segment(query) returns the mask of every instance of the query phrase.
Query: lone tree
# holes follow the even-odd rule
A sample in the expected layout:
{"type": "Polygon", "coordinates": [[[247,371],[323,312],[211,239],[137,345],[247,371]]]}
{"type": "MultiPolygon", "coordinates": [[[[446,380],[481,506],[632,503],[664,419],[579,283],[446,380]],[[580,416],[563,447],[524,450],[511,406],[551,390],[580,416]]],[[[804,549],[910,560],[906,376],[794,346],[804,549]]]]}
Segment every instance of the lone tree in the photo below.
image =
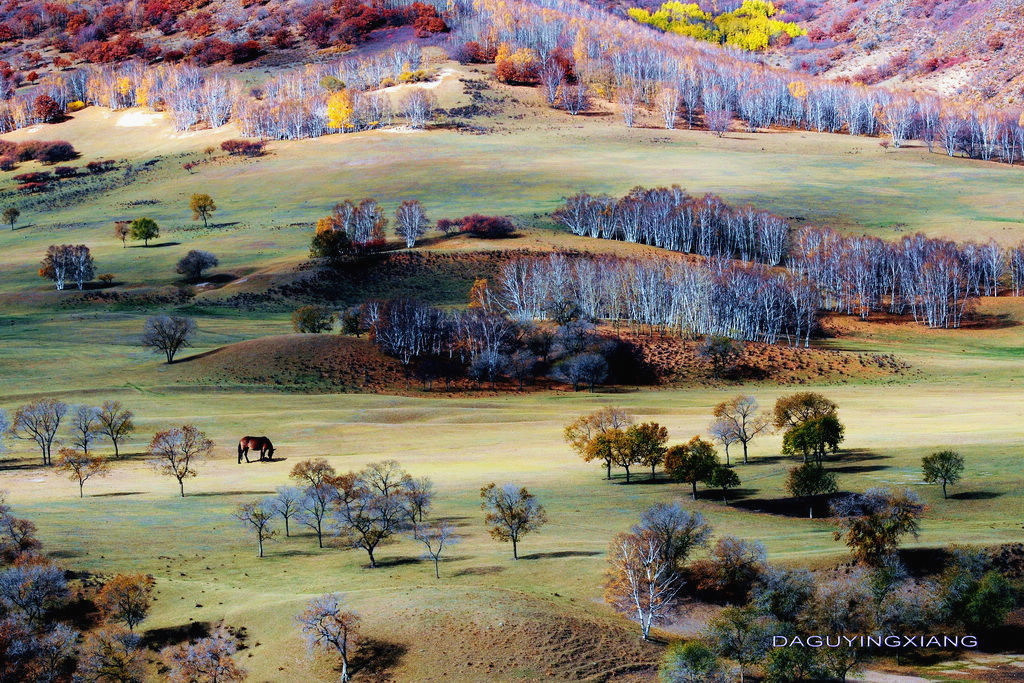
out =
{"type": "Polygon", "coordinates": [[[98,432],[110,440],[114,448],[114,457],[118,459],[120,443],[135,431],[134,416],[132,412],[124,407],[119,401],[108,400],[104,402],[98,414],[98,432]]]}
{"type": "Polygon", "coordinates": [[[723,402],[714,407],[713,415],[724,424],[723,428],[727,431],[729,426],[736,440],[743,445],[743,462],[748,464],[748,447],[751,441],[771,427],[771,419],[766,415],[758,414],[758,404],[753,396],[745,395],[739,395],[727,401],[723,402]]]}
{"type": "Polygon", "coordinates": [[[234,515],[244,526],[250,527],[256,535],[258,546],[258,557],[264,557],[264,542],[274,537],[278,533],[271,526],[271,521],[277,513],[266,500],[246,503],[240,504],[234,515]]]}
{"type": "Polygon", "coordinates": [[[525,488],[518,488],[510,483],[499,487],[494,482],[481,489],[481,506],[485,513],[485,523],[492,537],[500,541],[512,543],[514,560],[518,560],[517,547],[519,542],[525,534],[535,531],[547,522],[546,512],[533,495],[525,488]]]}
{"type": "Polygon", "coordinates": [[[146,217],[136,219],[130,224],[129,231],[131,239],[135,241],[144,240],[144,246],[148,247],[149,240],[159,237],[159,227],[153,219],[146,217]]]}
{"type": "Polygon", "coordinates": [[[713,445],[695,435],[690,441],[683,445],[677,445],[668,449],[665,456],[665,470],[673,480],[692,484],[692,498],[696,500],[697,482],[706,482],[719,464],[713,445]]]}
{"type": "Polygon", "coordinates": [[[176,267],[176,272],[192,282],[200,279],[202,275],[202,271],[215,267],[220,264],[218,258],[210,252],[201,250],[190,250],[187,254],[178,261],[176,267]]]}
{"type": "Polygon", "coordinates": [[[131,221],[125,221],[115,221],[114,226],[114,236],[122,242],[122,247],[126,249],[126,241],[131,235],[131,221]]]}
{"type": "Polygon", "coordinates": [[[396,233],[405,240],[407,248],[412,249],[415,245],[416,240],[427,232],[429,223],[423,205],[417,200],[405,200],[398,208],[395,215],[396,221],[396,233]]]}
{"type": "Polygon", "coordinates": [[[340,594],[326,594],[310,601],[305,609],[296,618],[311,650],[318,648],[336,653],[340,656],[342,665],[341,676],[342,683],[350,681],[349,666],[350,658],[356,649],[359,624],[359,616],[343,607],[340,594]]]}
{"type": "Polygon", "coordinates": [[[61,423],[68,410],[68,404],[52,398],[43,398],[32,402],[17,409],[11,424],[10,433],[17,438],[34,441],[40,448],[44,466],[52,464],[52,446],[61,423]]]}
{"type": "Polygon", "coordinates": [[[861,494],[853,494],[832,503],[832,514],[838,527],[834,534],[835,540],[843,540],[853,553],[856,559],[874,567],[881,566],[884,561],[894,553],[902,537],[907,534],[917,537],[920,517],[924,508],[917,495],[908,489],[896,490],[885,488],[872,488],[861,494]]]}
{"type": "Polygon", "coordinates": [[[945,450],[921,458],[924,480],[929,483],[941,483],[944,499],[947,498],[947,485],[956,484],[961,478],[964,467],[964,459],[957,451],[945,450]]]}
{"type": "Polygon", "coordinates": [[[205,434],[193,425],[188,424],[181,427],[159,432],[153,437],[149,449],[151,457],[150,463],[159,473],[173,477],[178,481],[181,497],[184,497],[183,480],[197,476],[195,464],[211,454],[214,444],[205,434]]]}
{"type": "Polygon", "coordinates": [[[12,232],[15,228],[15,225],[21,214],[21,211],[15,207],[11,206],[4,209],[2,216],[4,222],[10,225],[12,232]]]}
{"type": "Polygon", "coordinates": [[[107,620],[122,623],[131,630],[145,619],[150,609],[155,581],[151,576],[140,574],[117,574],[105,584],[99,592],[95,602],[107,620]]]}
{"type": "Polygon", "coordinates": [[[627,410],[608,406],[588,415],[582,416],[565,427],[564,438],[577,453],[587,462],[600,459],[606,467],[606,479],[611,480],[612,454],[607,447],[607,442],[597,438],[612,431],[622,430],[634,423],[633,417],[627,410]]]}
{"type": "Polygon", "coordinates": [[[190,206],[193,220],[199,220],[201,217],[204,223],[204,227],[208,227],[208,218],[217,208],[212,198],[209,194],[201,193],[196,193],[191,196],[190,201],[190,206]]]}
{"type": "Polygon", "coordinates": [[[456,534],[453,526],[448,521],[438,521],[428,525],[416,525],[411,535],[413,539],[419,542],[425,549],[424,559],[430,559],[434,563],[435,577],[439,579],[439,565],[442,553],[451,546],[460,542],[460,537],[456,534]]]}
{"type": "Polygon", "coordinates": [[[728,504],[728,490],[739,486],[741,482],[740,478],[732,468],[722,465],[718,465],[712,471],[708,479],[708,485],[713,488],[718,488],[722,490],[723,498],[724,503],[728,504]]]}
{"type": "Polygon", "coordinates": [[[71,480],[78,483],[80,490],[80,498],[84,497],[84,483],[92,477],[99,477],[106,476],[109,472],[109,466],[105,458],[88,454],[69,448],[60,448],[57,464],[58,470],[66,473],[71,480]]]}
{"type": "MultiPolygon", "coordinates": [[[[790,469],[787,478],[786,487],[792,496],[799,498],[809,498],[816,495],[832,494],[838,491],[836,476],[817,463],[806,463],[800,466],[790,469]]],[[[813,518],[813,503],[808,502],[809,518],[813,518]]]]}
{"type": "Polygon", "coordinates": [[[143,346],[153,348],[155,352],[164,352],[168,364],[172,363],[175,355],[181,348],[191,346],[190,341],[196,330],[195,322],[190,318],[176,316],[158,315],[147,319],[143,333],[141,342],[143,346]]]}
{"type": "Polygon", "coordinates": [[[666,560],[666,553],[660,537],[647,530],[639,532],[620,534],[613,541],[609,550],[609,568],[606,582],[605,597],[615,608],[622,612],[635,614],[640,624],[643,640],[650,640],[650,630],[653,624],[664,617],[674,606],[674,599],[683,584],[672,563],[666,560]]]}
{"type": "Polygon", "coordinates": [[[233,638],[222,628],[218,628],[211,636],[194,641],[167,647],[161,651],[161,659],[168,668],[167,679],[172,683],[239,683],[246,680],[248,672],[234,661],[233,656],[237,651],[237,646],[233,638]]]}

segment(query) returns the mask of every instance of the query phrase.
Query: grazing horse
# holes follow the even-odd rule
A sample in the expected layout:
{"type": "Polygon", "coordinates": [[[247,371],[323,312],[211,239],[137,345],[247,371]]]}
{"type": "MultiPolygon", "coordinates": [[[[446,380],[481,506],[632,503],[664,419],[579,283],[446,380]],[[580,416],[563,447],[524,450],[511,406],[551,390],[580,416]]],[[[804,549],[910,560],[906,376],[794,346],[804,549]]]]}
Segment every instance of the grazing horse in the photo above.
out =
{"type": "Polygon", "coordinates": [[[246,463],[251,462],[248,457],[249,450],[259,451],[260,456],[259,461],[268,461],[272,460],[275,449],[270,440],[265,436],[245,436],[239,441],[238,448],[238,464],[241,464],[244,456],[246,463]]]}

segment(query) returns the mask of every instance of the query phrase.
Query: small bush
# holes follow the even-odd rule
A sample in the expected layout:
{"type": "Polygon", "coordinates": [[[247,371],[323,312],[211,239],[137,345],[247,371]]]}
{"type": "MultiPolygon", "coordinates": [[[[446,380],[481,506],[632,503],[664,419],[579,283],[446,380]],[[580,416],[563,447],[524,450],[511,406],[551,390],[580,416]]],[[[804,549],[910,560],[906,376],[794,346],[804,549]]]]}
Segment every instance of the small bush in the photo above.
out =
{"type": "Polygon", "coordinates": [[[459,232],[470,234],[476,237],[488,239],[496,239],[507,238],[513,235],[516,227],[506,218],[497,216],[487,216],[475,214],[454,221],[459,225],[459,232]]]}
{"type": "Polygon", "coordinates": [[[221,143],[221,149],[233,156],[238,156],[255,157],[260,156],[264,153],[265,141],[251,141],[236,139],[231,140],[227,140],[221,143]]]}
{"type": "Polygon", "coordinates": [[[87,105],[82,101],[76,100],[68,103],[66,110],[69,113],[73,113],[84,109],[87,105]]]}
{"type": "Polygon", "coordinates": [[[55,175],[59,178],[68,178],[73,177],[77,175],[77,169],[73,167],[67,166],[57,166],[54,171],[55,175]]]}

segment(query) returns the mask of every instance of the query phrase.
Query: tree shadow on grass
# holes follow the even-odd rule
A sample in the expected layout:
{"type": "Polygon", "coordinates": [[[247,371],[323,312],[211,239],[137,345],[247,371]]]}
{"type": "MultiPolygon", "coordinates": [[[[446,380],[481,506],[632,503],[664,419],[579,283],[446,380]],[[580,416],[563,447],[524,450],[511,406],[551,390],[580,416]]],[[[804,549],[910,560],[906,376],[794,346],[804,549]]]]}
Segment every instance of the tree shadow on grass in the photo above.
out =
{"type": "Polygon", "coordinates": [[[128,248],[150,249],[177,246],[178,246],[182,243],[175,241],[170,241],[168,242],[154,243],[147,245],[132,245],[128,248]]]}
{"type": "Polygon", "coordinates": [[[118,497],[141,495],[145,492],[141,491],[124,491],[120,492],[114,492],[93,494],[88,497],[95,498],[118,497]]]}
{"type": "Polygon", "coordinates": [[[888,466],[882,465],[845,465],[828,468],[829,471],[838,474],[855,474],[873,472],[888,469],[888,466]]]}
{"type": "Polygon", "coordinates": [[[950,494],[948,499],[963,500],[987,500],[997,498],[1005,494],[1001,492],[985,491],[969,491],[950,494]]]}
{"type": "Polygon", "coordinates": [[[831,501],[849,495],[848,491],[839,493],[798,498],[790,497],[773,499],[755,498],[734,501],[731,503],[733,507],[754,512],[797,518],[807,519],[810,511],[813,508],[815,518],[828,516],[831,501]]]}
{"type": "MultiPolygon", "coordinates": [[[[408,565],[417,564],[421,562],[420,557],[406,556],[400,557],[388,557],[376,560],[376,568],[378,569],[408,565]]],[[[369,564],[367,561],[367,564],[363,565],[365,568],[369,568],[369,564]]]]}
{"type": "Polygon", "coordinates": [[[387,671],[398,664],[407,651],[407,647],[401,644],[370,638],[362,638],[358,650],[350,662],[352,671],[358,674],[360,679],[375,680],[390,680],[387,671]]]}
{"type": "Polygon", "coordinates": [[[148,630],[141,636],[142,645],[154,651],[158,651],[165,647],[189,641],[208,637],[211,631],[211,622],[191,622],[183,625],[148,630]]]}
{"type": "Polygon", "coordinates": [[[484,566],[482,567],[472,567],[459,570],[451,575],[455,577],[466,576],[489,576],[499,574],[505,571],[506,568],[501,566],[484,566]]]}
{"type": "Polygon", "coordinates": [[[234,490],[232,491],[220,491],[208,492],[186,493],[186,498],[199,497],[231,496],[250,495],[268,495],[275,494],[277,491],[269,490],[251,490],[247,491],[241,490],[234,490]]]}
{"type": "Polygon", "coordinates": [[[518,559],[525,560],[552,559],[578,557],[590,557],[604,554],[600,551],[552,551],[548,552],[532,553],[528,555],[520,555],[518,559]]]}

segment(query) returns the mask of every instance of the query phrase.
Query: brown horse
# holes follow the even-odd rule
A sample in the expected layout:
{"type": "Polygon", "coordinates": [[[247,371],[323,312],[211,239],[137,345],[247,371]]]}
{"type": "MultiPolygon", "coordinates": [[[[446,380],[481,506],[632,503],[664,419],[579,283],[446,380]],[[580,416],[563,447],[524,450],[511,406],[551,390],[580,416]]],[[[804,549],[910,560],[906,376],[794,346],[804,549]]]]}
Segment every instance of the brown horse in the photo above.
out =
{"type": "Polygon", "coordinates": [[[244,456],[246,463],[251,462],[248,457],[249,450],[260,452],[259,461],[268,461],[272,460],[275,449],[270,440],[265,436],[245,436],[239,441],[238,448],[238,464],[241,464],[244,456]]]}

